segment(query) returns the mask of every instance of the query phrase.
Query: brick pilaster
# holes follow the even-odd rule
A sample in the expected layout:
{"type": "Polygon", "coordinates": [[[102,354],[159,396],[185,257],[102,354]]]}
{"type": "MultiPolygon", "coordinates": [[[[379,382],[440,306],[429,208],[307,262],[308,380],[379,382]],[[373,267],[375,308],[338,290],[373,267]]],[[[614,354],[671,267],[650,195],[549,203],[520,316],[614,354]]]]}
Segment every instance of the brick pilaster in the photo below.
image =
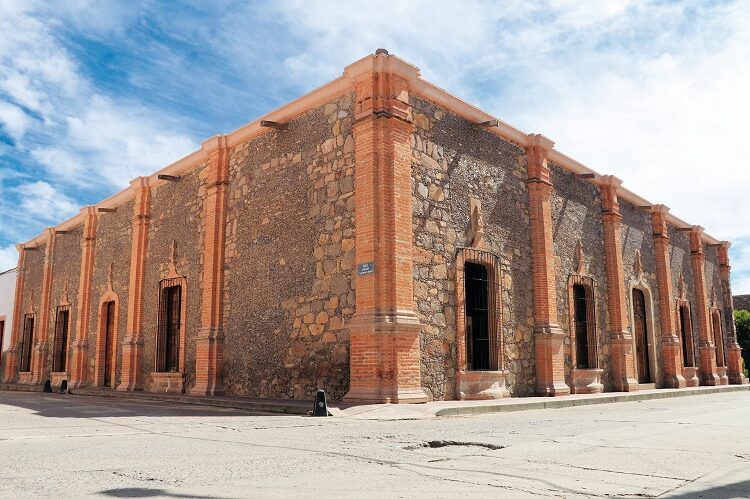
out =
{"type": "Polygon", "coordinates": [[[625,283],[620,234],[621,216],[617,194],[617,190],[623,181],[611,175],[604,175],[600,181],[600,186],[602,202],[602,216],[606,264],[609,329],[609,337],[611,348],[613,386],[614,391],[634,391],[638,389],[638,384],[635,378],[635,374],[633,350],[633,338],[629,328],[629,316],[627,312],[625,283]]]}
{"type": "Polygon", "coordinates": [[[418,70],[395,57],[385,54],[378,54],[364,59],[346,68],[345,74],[354,83],[356,95],[355,122],[353,128],[355,147],[355,206],[357,275],[356,280],[356,312],[350,324],[350,389],[345,398],[346,402],[363,403],[410,403],[425,402],[427,397],[421,386],[420,369],[420,323],[414,311],[412,263],[412,223],[411,136],[413,132],[412,111],[409,102],[409,83],[418,77],[418,70]]]}
{"type": "Polygon", "coordinates": [[[76,324],[75,337],[72,343],[72,356],[70,386],[73,388],[88,385],[88,333],[89,329],[91,296],[91,281],[94,265],[97,222],[96,206],[87,206],[81,210],[84,219],[81,247],[82,248],[76,324]]]}
{"type": "Polygon", "coordinates": [[[142,390],[142,383],[140,367],[142,360],[143,334],[142,330],[143,324],[142,314],[143,306],[143,279],[147,254],[149,220],[151,195],[148,177],[139,177],[131,182],[131,187],[135,192],[134,214],[132,221],[132,237],[130,278],[129,283],[127,328],[122,347],[122,358],[121,381],[116,390],[121,391],[142,390]]]}
{"type": "Polygon", "coordinates": [[[723,308],[722,312],[726,329],[725,333],[727,337],[728,353],[728,371],[727,369],[728,380],[730,384],[745,384],[743,360],[741,356],[741,348],[737,341],[736,329],[734,321],[733,304],[730,275],[731,267],[729,263],[729,258],[728,251],[731,244],[727,241],[722,241],[717,248],[720,271],[722,290],[722,298],[723,308]]]}
{"type": "Polygon", "coordinates": [[[553,187],[551,183],[547,156],[554,144],[550,139],[538,134],[529,135],[529,145],[527,149],[529,208],[532,251],[535,355],[536,373],[536,389],[538,394],[551,396],[566,395],[570,394],[570,389],[565,382],[564,342],[565,336],[558,323],[554,259],[551,199],[553,187]]]}
{"type": "Polygon", "coordinates": [[[686,387],[686,381],[682,374],[682,364],[680,340],[677,331],[673,309],[673,293],[672,278],[669,251],[669,236],[666,218],[669,208],[663,205],[654,205],[651,210],[651,218],[655,251],[659,304],[660,328],[661,332],[660,345],[662,356],[663,387],[672,388],[682,388],[686,387]]]}
{"type": "Polygon", "coordinates": [[[226,136],[217,136],[201,144],[203,149],[209,154],[207,173],[206,191],[203,203],[204,244],[201,319],[201,325],[196,342],[196,382],[190,393],[196,395],[219,395],[223,393],[223,312],[225,234],[228,175],[228,153],[226,143],[226,136]]]}
{"type": "Polygon", "coordinates": [[[50,305],[55,239],[55,231],[52,227],[45,229],[46,242],[44,258],[44,263],[40,295],[40,304],[38,328],[38,339],[35,343],[33,351],[31,367],[32,371],[31,384],[41,384],[47,379],[48,373],[50,305]]]}
{"type": "Polygon", "coordinates": [[[711,338],[710,327],[709,309],[705,283],[705,258],[704,247],[701,237],[704,228],[698,226],[693,226],[690,232],[691,262],[695,293],[696,308],[699,328],[700,379],[701,385],[718,386],[720,382],[716,370],[715,346],[711,338]]]}
{"type": "Polygon", "coordinates": [[[23,327],[22,300],[25,281],[25,257],[26,255],[23,243],[16,245],[19,255],[17,269],[12,322],[11,339],[10,346],[4,367],[3,375],[2,379],[4,383],[12,383],[18,381],[19,357],[20,353],[19,348],[19,341],[20,333],[23,327]]]}

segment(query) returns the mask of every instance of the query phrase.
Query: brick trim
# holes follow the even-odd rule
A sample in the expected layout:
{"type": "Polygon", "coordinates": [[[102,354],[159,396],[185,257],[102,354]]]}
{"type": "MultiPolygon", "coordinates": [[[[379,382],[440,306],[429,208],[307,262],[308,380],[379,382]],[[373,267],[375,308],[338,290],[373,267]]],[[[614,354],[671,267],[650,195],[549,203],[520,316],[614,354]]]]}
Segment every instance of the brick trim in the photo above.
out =
{"type": "Polygon", "coordinates": [[[672,305],[674,299],[669,251],[670,241],[666,216],[670,209],[664,205],[654,205],[651,209],[651,219],[655,252],[657,280],[657,290],[659,302],[659,317],[661,337],[660,346],[662,354],[662,382],[664,387],[671,388],[682,388],[686,387],[686,381],[682,373],[681,341],[677,334],[677,329],[673,314],[672,305]]]}
{"type": "Polygon", "coordinates": [[[91,281],[94,265],[97,222],[96,208],[92,205],[82,209],[81,213],[84,217],[84,224],[81,244],[82,251],[77,310],[77,319],[75,333],[75,338],[72,343],[73,356],[70,370],[71,374],[70,384],[71,388],[85,386],[88,382],[88,339],[91,292],[91,281]]]}
{"type": "Polygon", "coordinates": [[[142,390],[143,382],[140,369],[142,360],[143,334],[143,282],[147,252],[151,197],[149,177],[139,177],[131,182],[131,187],[135,192],[134,214],[132,220],[131,262],[128,301],[128,307],[127,328],[122,347],[122,358],[121,381],[117,388],[118,391],[142,390]]]}
{"type": "Polygon", "coordinates": [[[727,351],[727,368],[728,382],[731,384],[743,384],[747,382],[744,376],[744,363],[741,353],[741,348],[737,342],[736,329],[733,312],[733,300],[731,286],[731,268],[729,260],[729,249],[732,244],[727,241],[722,241],[716,248],[718,256],[722,289],[722,302],[724,306],[724,316],[726,323],[728,340],[727,351]]]}
{"type": "Polygon", "coordinates": [[[203,220],[204,228],[202,297],[201,306],[201,325],[196,341],[196,381],[189,393],[197,395],[219,395],[223,393],[223,346],[224,342],[223,321],[224,267],[227,199],[227,187],[229,179],[227,140],[226,136],[217,136],[201,145],[209,157],[207,172],[206,192],[203,203],[203,220]]]}
{"type": "Polygon", "coordinates": [[[624,269],[620,236],[621,216],[617,194],[617,190],[622,180],[607,174],[600,179],[600,184],[602,208],[602,217],[606,266],[609,327],[609,337],[611,348],[612,370],[612,383],[614,391],[637,391],[638,385],[634,371],[633,337],[630,331],[629,319],[626,303],[624,269]]]}
{"type": "Polygon", "coordinates": [[[709,305],[707,298],[705,280],[705,255],[702,238],[703,228],[699,226],[693,226],[690,232],[691,262],[695,293],[696,307],[698,321],[700,366],[700,385],[714,386],[719,384],[720,380],[716,372],[715,348],[710,333],[708,310],[709,305]]]}
{"type": "Polygon", "coordinates": [[[412,263],[412,219],[411,138],[414,128],[409,100],[409,72],[417,69],[396,64],[387,54],[379,54],[359,65],[347,68],[347,75],[354,80],[356,99],[353,133],[355,145],[355,254],[357,264],[375,264],[371,272],[356,275],[356,312],[350,323],[350,389],[344,401],[357,403],[397,402],[402,403],[426,402],[428,398],[421,386],[420,367],[419,319],[414,311],[412,263]]]}
{"type": "Polygon", "coordinates": [[[556,276],[554,266],[554,254],[551,197],[553,188],[550,179],[550,171],[548,163],[548,155],[554,143],[542,135],[536,134],[528,137],[529,145],[526,150],[528,198],[531,236],[533,287],[535,356],[536,372],[536,390],[539,395],[557,396],[570,394],[570,389],[565,381],[564,344],[565,335],[558,323],[557,309],[556,276]]]}
{"type": "Polygon", "coordinates": [[[43,272],[40,295],[40,306],[38,326],[38,336],[35,342],[32,359],[32,373],[31,384],[39,384],[43,383],[49,374],[49,334],[52,278],[55,241],[55,229],[50,227],[45,229],[46,241],[43,272]]]}

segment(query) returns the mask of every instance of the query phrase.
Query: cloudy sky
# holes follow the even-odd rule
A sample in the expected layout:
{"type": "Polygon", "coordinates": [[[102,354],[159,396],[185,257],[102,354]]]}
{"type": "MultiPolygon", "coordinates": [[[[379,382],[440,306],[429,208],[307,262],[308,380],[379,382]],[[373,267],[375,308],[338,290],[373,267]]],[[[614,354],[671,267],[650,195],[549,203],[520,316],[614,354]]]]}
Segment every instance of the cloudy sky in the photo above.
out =
{"type": "Polygon", "coordinates": [[[623,177],[626,186],[654,203],[666,203],[679,218],[704,226],[713,237],[732,240],[733,291],[750,294],[750,168],[743,145],[750,130],[750,1],[571,0],[482,2],[398,2],[350,1],[337,3],[320,1],[250,2],[65,1],[0,0],[0,270],[16,265],[15,244],[75,214],[83,204],[96,202],[123,188],[133,177],[153,172],[197,148],[202,140],[218,132],[227,132],[340,75],[344,66],[382,46],[420,67],[425,78],[527,132],[543,133],[556,141],[556,148],[598,171],[623,177]]]}

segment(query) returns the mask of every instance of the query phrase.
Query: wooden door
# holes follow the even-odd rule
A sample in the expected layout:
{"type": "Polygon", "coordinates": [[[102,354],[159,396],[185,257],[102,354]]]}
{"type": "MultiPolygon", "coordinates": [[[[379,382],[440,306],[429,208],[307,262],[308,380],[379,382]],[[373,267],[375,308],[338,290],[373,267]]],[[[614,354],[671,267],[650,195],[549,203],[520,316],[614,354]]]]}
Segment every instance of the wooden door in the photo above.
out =
{"type": "Polygon", "coordinates": [[[166,347],[165,372],[179,372],[179,348],[181,320],[181,286],[174,286],[167,289],[167,302],[166,347]]]}
{"type": "Polygon", "coordinates": [[[633,293],[634,327],[636,342],[636,349],[638,373],[638,379],[639,383],[647,383],[651,382],[651,377],[648,352],[648,334],[644,293],[640,290],[634,288],[633,293]]]}
{"type": "Polygon", "coordinates": [[[34,317],[27,317],[25,321],[23,335],[21,350],[21,357],[20,372],[29,372],[31,369],[31,362],[33,342],[34,317]]]}
{"type": "Polygon", "coordinates": [[[115,302],[110,301],[106,303],[105,322],[105,337],[104,360],[104,376],[103,385],[109,387],[113,386],[113,375],[112,362],[114,350],[114,343],[113,338],[114,332],[115,302]]]}

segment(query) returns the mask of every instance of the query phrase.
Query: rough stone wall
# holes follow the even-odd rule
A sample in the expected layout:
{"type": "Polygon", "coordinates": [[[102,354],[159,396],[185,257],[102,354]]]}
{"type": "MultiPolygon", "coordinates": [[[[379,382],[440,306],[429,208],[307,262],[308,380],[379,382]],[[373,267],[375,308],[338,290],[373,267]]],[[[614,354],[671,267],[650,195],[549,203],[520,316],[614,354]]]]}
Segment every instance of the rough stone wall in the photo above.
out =
{"type": "Polygon", "coordinates": [[[160,281],[167,277],[174,241],[176,245],[176,272],[186,278],[186,288],[181,291],[186,294],[186,314],[183,328],[185,352],[184,385],[187,391],[195,383],[195,340],[201,324],[200,310],[203,245],[202,206],[206,163],[182,175],[178,181],[165,182],[152,189],[150,223],[148,233],[148,245],[144,274],[143,333],[144,337],[142,371],[145,390],[150,388],[150,374],[155,371],[156,337],[158,320],[160,281]]]}
{"type": "Polygon", "coordinates": [[[606,271],[600,192],[598,187],[553,164],[551,171],[551,181],[554,187],[552,198],[552,221],[555,262],[558,318],[560,326],[567,335],[565,342],[566,381],[570,386],[572,382],[570,370],[574,368],[572,351],[575,347],[571,340],[571,329],[569,281],[577,266],[576,249],[579,239],[582,243],[584,264],[582,275],[592,278],[594,283],[594,303],[596,322],[596,335],[599,354],[599,367],[603,369],[602,380],[607,389],[611,389],[611,368],[608,332],[608,313],[606,271]]]}
{"type": "MultiPolygon", "coordinates": [[[[689,232],[681,231],[670,225],[668,228],[670,240],[670,256],[671,268],[675,298],[679,298],[679,288],[680,276],[682,273],[684,280],[685,295],[690,305],[695,361],[695,365],[698,366],[700,357],[698,349],[699,341],[699,326],[698,322],[691,262],[691,258],[689,232]]],[[[676,326],[679,331],[679,317],[676,315],[676,326]]],[[[672,309],[673,313],[677,313],[673,304],[672,309]]]]}
{"type": "Polygon", "coordinates": [[[98,213],[94,263],[91,280],[88,340],[89,347],[87,352],[88,380],[94,380],[94,367],[96,352],[100,300],[108,289],[110,266],[112,264],[112,283],[114,292],[118,294],[118,310],[117,339],[114,346],[117,350],[115,369],[115,386],[119,385],[122,365],[122,341],[126,333],[127,323],[127,311],[132,235],[132,221],[134,202],[132,200],[118,207],[115,213],[98,213]]]}
{"type": "Polygon", "coordinates": [[[82,250],[81,245],[83,230],[83,225],[78,225],[67,232],[56,235],[53,262],[52,280],[50,300],[49,353],[47,366],[48,370],[53,370],[53,360],[58,308],[63,302],[65,289],[67,281],[67,294],[69,301],[69,307],[67,343],[64,347],[67,352],[66,371],[70,371],[71,361],[71,351],[69,347],[75,334],[75,327],[77,319],[77,310],[82,250]]]}
{"type": "Polygon", "coordinates": [[[34,315],[34,325],[33,338],[34,344],[39,339],[40,329],[40,311],[42,279],[44,268],[44,255],[46,247],[46,243],[41,243],[37,249],[31,250],[26,250],[25,261],[25,275],[17,277],[24,279],[24,287],[20,307],[20,320],[18,334],[19,348],[23,339],[24,318],[33,305],[34,315]]]}
{"type": "Polygon", "coordinates": [[[225,306],[224,381],[227,394],[277,398],[310,398],[318,388],[325,388],[331,400],[342,399],[349,387],[349,340],[346,325],[354,312],[354,145],[352,133],[354,93],[350,93],[330,103],[312,110],[290,121],[287,130],[269,132],[231,150],[225,269],[225,306]]]}
{"type": "Polygon", "coordinates": [[[646,301],[646,313],[649,314],[649,299],[651,304],[650,312],[653,320],[651,324],[647,322],[647,327],[653,328],[654,349],[656,358],[656,371],[652,373],[652,377],[658,384],[662,378],[662,352],[660,347],[661,329],[660,331],[659,292],[656,270],[656,260],[652,226],[649,213],[624,200],[619,200],[622,218],[621,229],[621,238],[626,294],[626,303],[630,318],[631,332],[635,332],[633,321],[632,287],[637,283],[640,289],[646,288],[644,294],[646,301]],[[636,255],[640,251],[642,275],[637,275],[635,267],[636,255]]]}
{"type": "MultiPolygon", "coordinates": [[[[728,343],[726,340],[727,334],[731,335],[727,326],[728,322],[724,312],[724,303],[722,290],[720,269],[717,249],[704,244],[705,260],[705,267],[704,271],[706,286],[706,297],[709,309],[715,304],[720,310],[723,347],[724,356],[726,362],[727,354],[727,347],[728,343]]],[[[713,322],[712,318],[709,314],[709,332],[712,341],[714,341],[713,322]]]]}
{"type": "Polygon", "coordinates": [[[415,132],[412,138],[414,281],[415,304],[422,326],[420,338],[422,383],[432,399],[455,399],[456,343],[455,291],[456,275],[456,259],[458,248],[470,245],[466,235],[470,224],[469,204],[471,196],[481,201],[485,226],[485,239],[490,250],[505,259],[506,271],[503,277],[503,335],[506,347],[506,367],[509,371],[508,386],[513,396],[529,395],[534,392],[532,274],[525,151],[426,100],[412,96],[410,100],[414,111],[415,132]]]}
{"type": "Polygon", "coordinates": [[[734,295],[733,298],[733,304],[736,310],[746,310],[750,311],[750,295],[734,295]]]}

